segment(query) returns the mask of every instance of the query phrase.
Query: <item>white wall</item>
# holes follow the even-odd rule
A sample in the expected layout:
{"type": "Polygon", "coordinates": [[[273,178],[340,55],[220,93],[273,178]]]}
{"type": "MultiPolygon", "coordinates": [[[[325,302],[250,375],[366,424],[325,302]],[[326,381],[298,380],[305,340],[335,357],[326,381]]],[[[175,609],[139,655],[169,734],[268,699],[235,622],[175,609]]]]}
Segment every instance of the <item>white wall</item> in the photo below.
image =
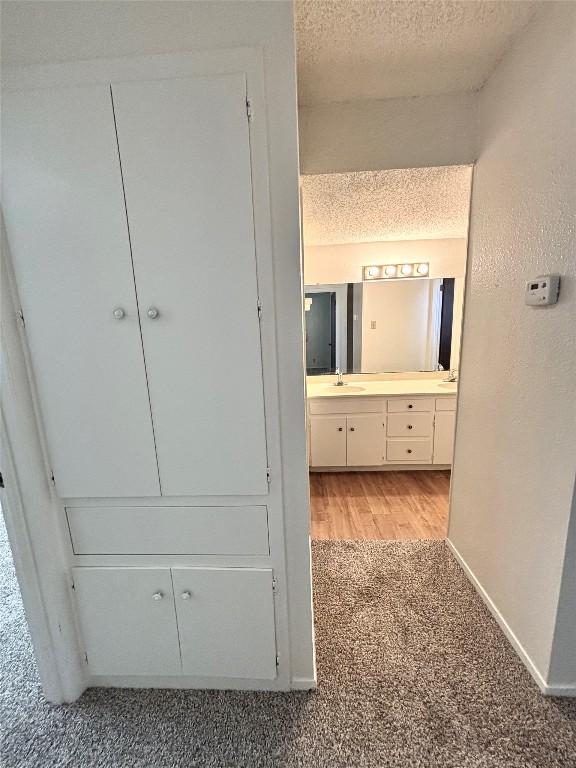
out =
{"type": "Polygon", "coordinates": [[[300,165],[302,174],[312,174],[469,164],[475,161],[475,130],[476,94],[468,94],[321,104],[316,106],[301,106],[299,110],[300,165]]]}
{"type": "Polygon", "coordinates": [[[364,283],[362,310],[362,372],[382,372],[421,371],[427,367],[426,354],[427,350],[430,300],[430,280],[398,280],[382,283],[364,283]],[[376,327],[372,329],[371,324],[375,323],[376,327]]]}
{"type": "Polygon", "coordinates": [[[305,388],[303,358],[303,319],[298,196],[298,170],[293,5],[289,0],[253,2],[112,2],[2,2],[2,54],[4,63],[25,64],[36,62],[68,61],[260,45],[263,51],[268,111],[270,190],[272,217],[272,252],[276,289],[276,333],[282,341],[277,350],[280,387],[280,406],[282,471],[288,573],[291,650],[291,673],[295,685],[308,686],[314,677],[309,544],[309,510],[305,417],[305,388]]]}
{"type": "Polygon", "coordinates": [[[430,277],[462,277],[466,274],[467,242],[463,237],[451,239],[386,241],[372,243],[352,243],[337,245],[311,246],[307,245],[304,250],[304,280],[306,285],[321,283],[357,282],[362,281],[362,266],[408,262],[413,263],[424,261],[430,263],[430,277]]]}
{"type": "MultiPolygon", "coordinates": [[[[470,255],[463,338],[459,403],[449,537],[476,579],[541,684],[548,680],[559,686],[576,685],[575,612],[560,612],[556,622],[576,471],[576,312],[574,231],[576,211],[576,67],[576,4],[550,2],[538,13],[479,94],[479,154],[474,176],[471,214],[470,255]],[[558,306],[534,309],[523,304],[524,281],[549,271],[562,274],[562,292],[558,306]],[[551,665],[554,638],[563,643],[570,637],[572,663],[559,664],[566,676],[561,679],[551,665]]],[[[572,574],[569,586],[573,606],[576,584],[572,574]]],[[[563,656],[555,646],[556,659],[563,656]]]]}

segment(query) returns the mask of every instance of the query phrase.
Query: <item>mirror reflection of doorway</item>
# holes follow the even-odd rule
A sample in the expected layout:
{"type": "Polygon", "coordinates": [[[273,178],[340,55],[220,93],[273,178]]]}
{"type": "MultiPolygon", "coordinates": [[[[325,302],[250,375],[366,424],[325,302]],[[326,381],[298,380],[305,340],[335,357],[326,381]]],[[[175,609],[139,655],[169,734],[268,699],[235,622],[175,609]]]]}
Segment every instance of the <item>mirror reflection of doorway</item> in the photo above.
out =
{"type": "Polygon", "coordinates": [[[309,293],[305,293],[306,353],[306,366],[308,375],[334,372],[336,365],[336,293],[331,291],[309,293]]]}

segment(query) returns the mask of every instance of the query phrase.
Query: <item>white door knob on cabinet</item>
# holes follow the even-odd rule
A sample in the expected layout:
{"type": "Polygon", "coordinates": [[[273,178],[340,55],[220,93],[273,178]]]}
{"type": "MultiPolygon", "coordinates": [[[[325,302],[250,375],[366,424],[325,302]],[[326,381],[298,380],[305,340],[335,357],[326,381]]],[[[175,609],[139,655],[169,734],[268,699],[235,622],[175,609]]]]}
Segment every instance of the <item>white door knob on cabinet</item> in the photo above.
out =
{"type": "Polygon", "coordinates": [[[159,310],[155,307],[150,307],[147,311],[147,316],[151,319],[156,319],[159,315],[159,310]]]}
{"type": "Polygon", "coordinates": [[[164,596],[164,594],[160,591],[157,592],[153,594],[153,599],[156,601],[162,600],[164,596]]]}
{"type": "Polygon", "coordinates": [[[190,591],[183,591],[181,595],[181,599],[186,600],[187,600],[191,599],[192,595],[190,591]]]}
{"type": "Polygon", "coordinates": [[[113,310],[113,317],[118,320],[120,320],[124,318],[125,317],[125,313],[124,309],[118,307],[113,310]]]}

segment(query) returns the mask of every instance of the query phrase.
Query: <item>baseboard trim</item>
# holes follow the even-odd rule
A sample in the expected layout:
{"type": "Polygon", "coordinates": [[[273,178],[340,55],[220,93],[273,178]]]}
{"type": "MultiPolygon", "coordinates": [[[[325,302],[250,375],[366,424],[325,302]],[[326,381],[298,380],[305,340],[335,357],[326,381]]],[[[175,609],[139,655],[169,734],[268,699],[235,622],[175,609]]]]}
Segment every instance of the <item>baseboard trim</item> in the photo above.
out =
{"type": "Polygon", "coordinates": [[[570,695],[556,693],[559,687],[549,686],[523,646],[510,627],[463,557],[450,539],[445,539],[450,550],[483,601],[498,624],[506,637],[530,673],[542,693],[546,695],[570,695]]]}
{"type": "Polygon", "coordinates": [[[561,697],[568,697],[572,698],[576,697],[576,685],[572,684],[567,686],[557,685],[546,685],[545,690],[542,691],[546,696],[561,697]]]}
{"type": "Polygon", "coordinates": [[[291,689],[296,690],[313,690],[317,688],[317,680],[314,678],[306,678],[294,677],[291,682],[291,689]]]}

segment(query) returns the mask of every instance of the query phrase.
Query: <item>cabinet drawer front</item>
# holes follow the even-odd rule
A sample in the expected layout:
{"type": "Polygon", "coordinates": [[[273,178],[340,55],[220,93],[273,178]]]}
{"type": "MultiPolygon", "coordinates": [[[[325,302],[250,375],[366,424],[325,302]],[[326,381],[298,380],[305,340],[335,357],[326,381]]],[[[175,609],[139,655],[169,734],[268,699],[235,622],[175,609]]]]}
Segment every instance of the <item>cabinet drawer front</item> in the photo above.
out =
{"type": "Polygon", "coordinates": [[[432,413],[417,413],[411,414],[395,413],[388,416],[387,435],[393,437],[427,437],[432,435],[432,413]]]}
{"type": "Polygon", "coordinates": [[[309,411],[311,415],[322,414],[344,414],[367,413],[383,413],[385,402],[378,398],[354,397],[330,397],[322,399],[313,399],[309,400],[309,411]]]}
{"type": "Polygon", "coordinates": [[[428,411],[433,411],[434,407],[434,400],[431,398],[416,398],[412,399],[397,398],[388,400],[388,412],[399,412],[428,411]]]}
{"type": "Polygon", "coordinates": [[[276,677],[276,648],[273,587],[273,574],[271,569],[237,568],[173,568],[172,573],[184,674],[214,677],[272,679],[276,677]]]}
{"type": "Polygon", "coordinates": [[[171,574],[168,568],[92,567],[73,568],[74,591],[79,624],[87,655],[89,672],[96,675],[173,675],[182,673],[171,574]]]}
{"type": "Polygon", "coordinates": [[[74,552],[78,555],[99,554],[117,555],[122,554],[232,554],[269,555],[267,512],[265,505],[244,507],[70,507],[66,509],[74,552]]]}
{"type": "Polygon", "coordinates": [[[404,463],[416,462],[427,463],[431,463],[432,459],[432,440],[405,440],[400,439],[396,440],[387,440],[387,461],[396,461],[404,463]]]}
{"type": "Polygon", "coordinates": [[[450,398],[440,398],[436,399],[435,407],[437,411],[456,411],[456,400],[455,396],[450,398]]]}

